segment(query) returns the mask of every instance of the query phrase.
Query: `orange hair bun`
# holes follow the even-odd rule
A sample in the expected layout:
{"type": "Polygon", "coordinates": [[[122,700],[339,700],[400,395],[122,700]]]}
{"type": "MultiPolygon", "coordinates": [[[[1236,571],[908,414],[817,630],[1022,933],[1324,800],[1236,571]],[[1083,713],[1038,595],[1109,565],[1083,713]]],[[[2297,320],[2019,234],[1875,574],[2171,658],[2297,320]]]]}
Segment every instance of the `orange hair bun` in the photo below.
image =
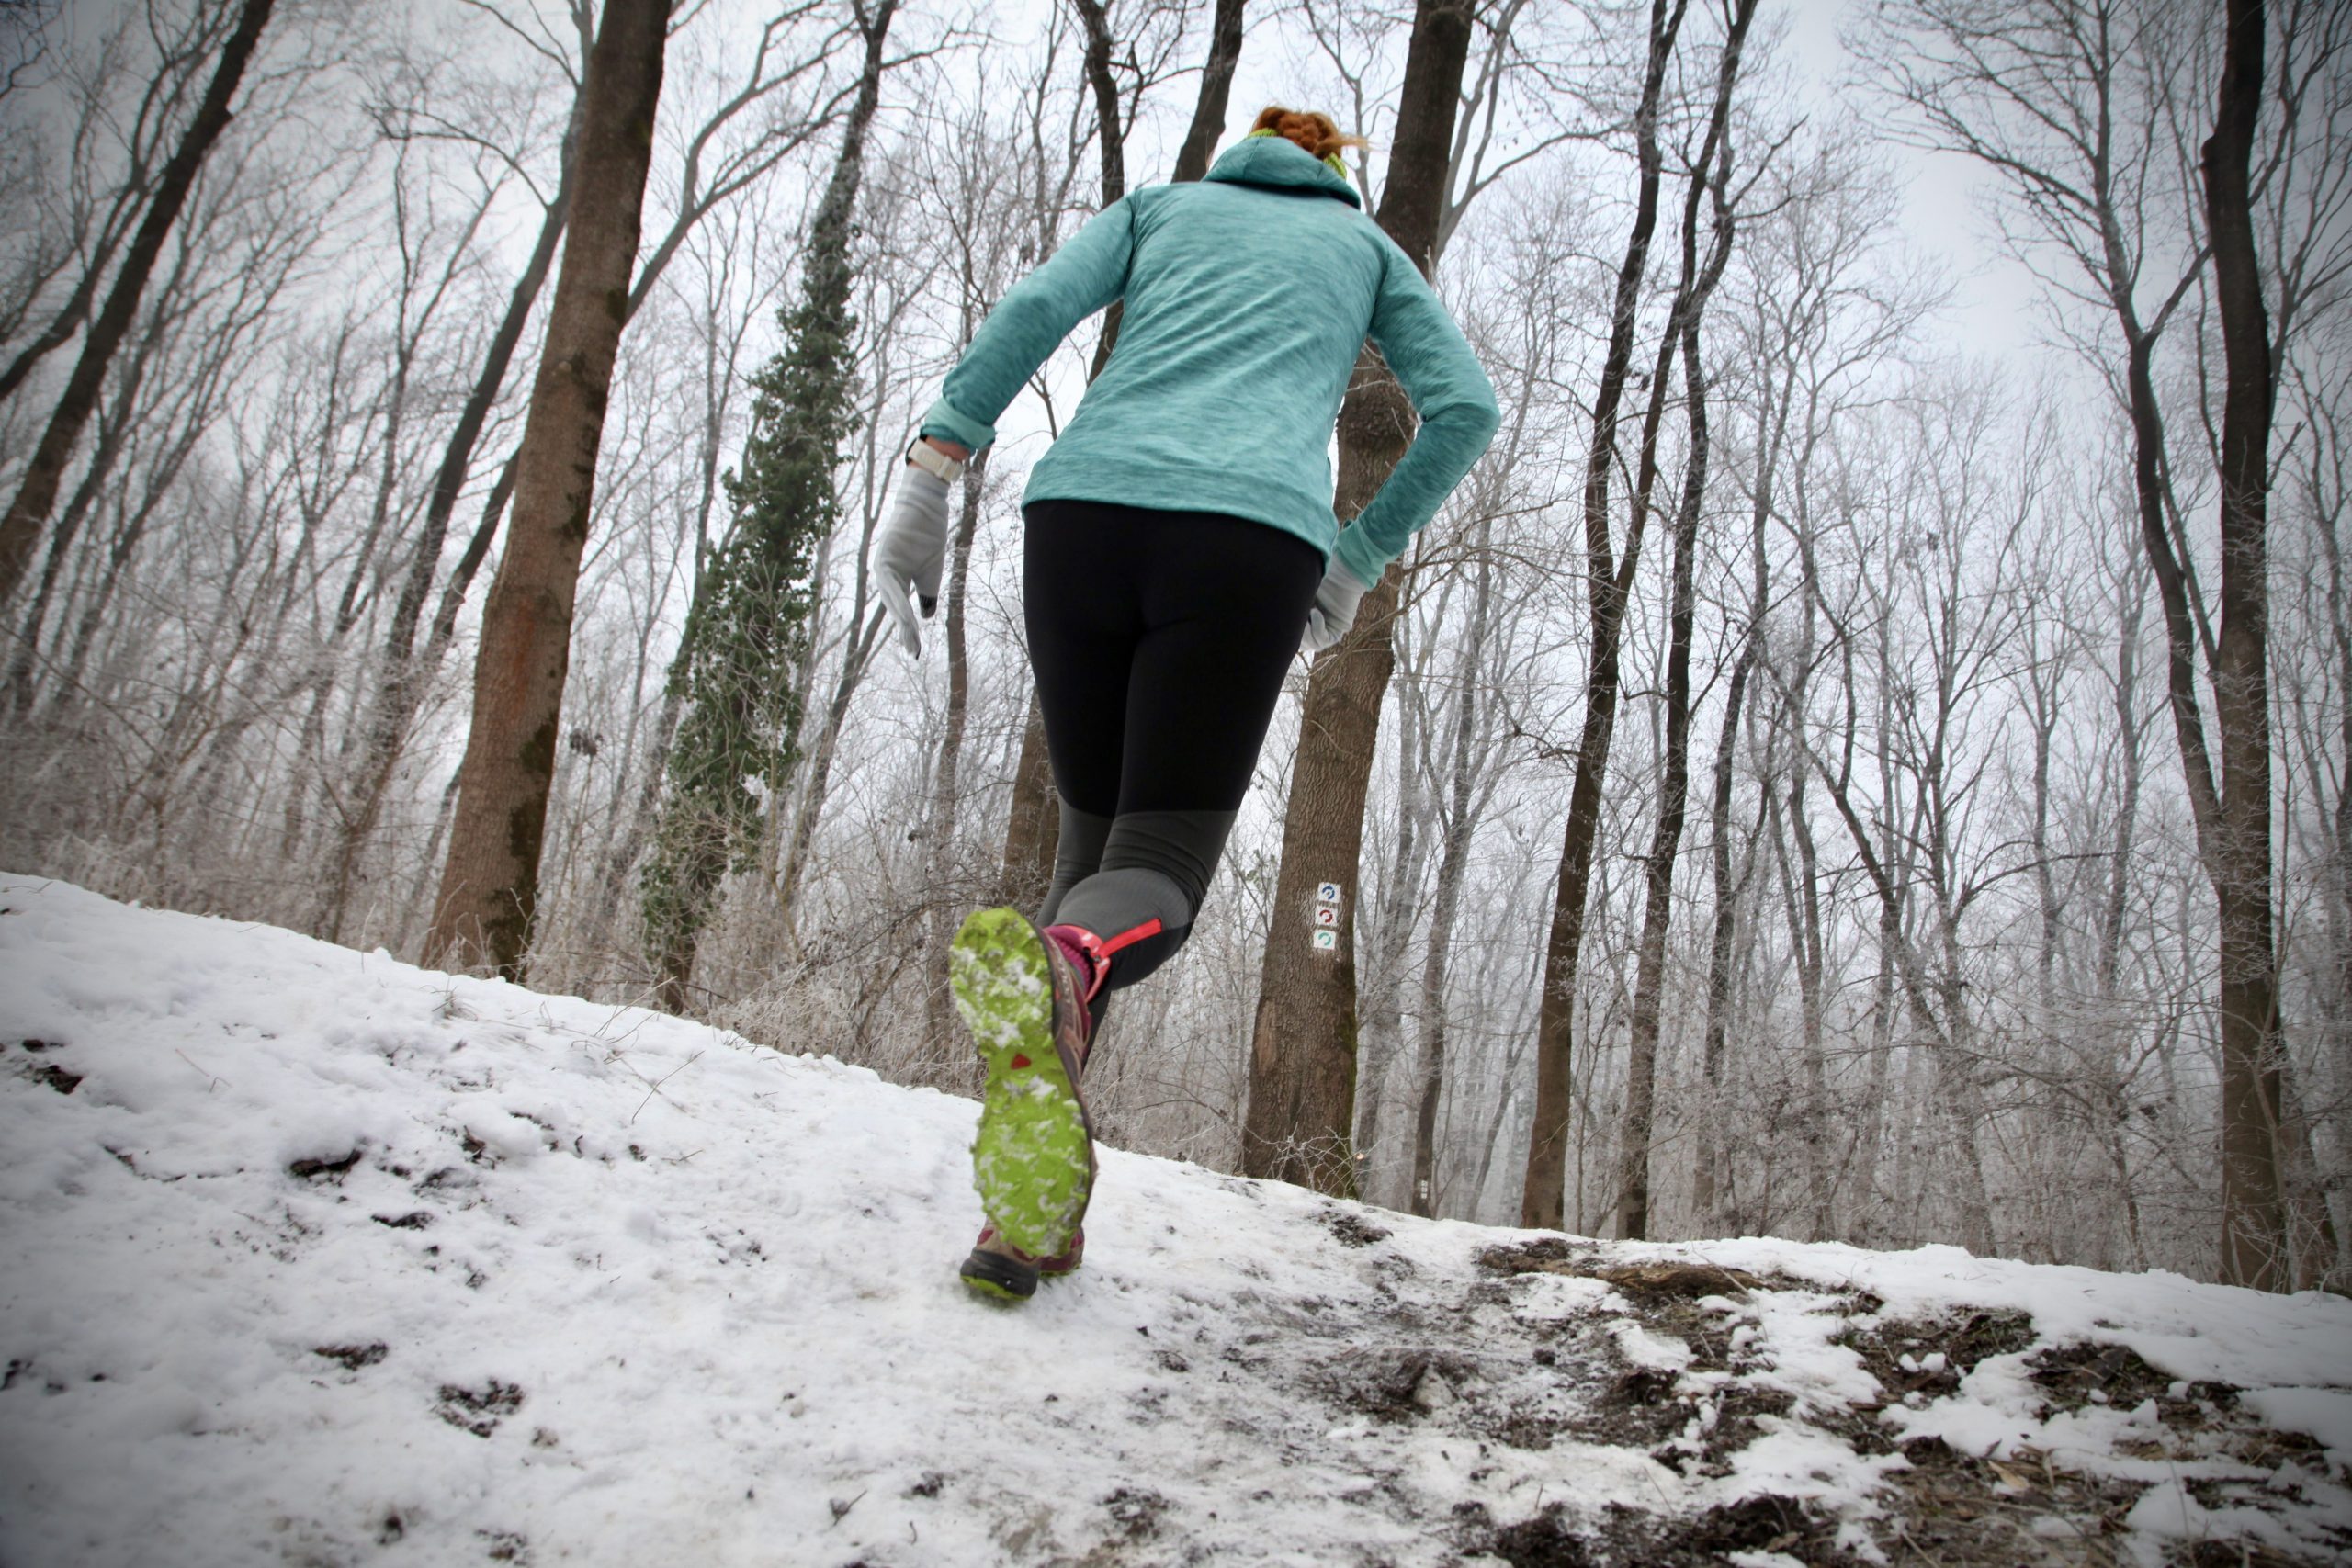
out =
{"type": "Polygon", "coordinates": [[[1321,113],[1295,111],[1278,106],[1271,106],[1261,111],[1251,128],[1253,132],[1271,130],[1319,159],[1331,157],[1344,148],[1361,148],[1369,144],[1363,137],[1340,133],[1332,118],[1321,113]]]}

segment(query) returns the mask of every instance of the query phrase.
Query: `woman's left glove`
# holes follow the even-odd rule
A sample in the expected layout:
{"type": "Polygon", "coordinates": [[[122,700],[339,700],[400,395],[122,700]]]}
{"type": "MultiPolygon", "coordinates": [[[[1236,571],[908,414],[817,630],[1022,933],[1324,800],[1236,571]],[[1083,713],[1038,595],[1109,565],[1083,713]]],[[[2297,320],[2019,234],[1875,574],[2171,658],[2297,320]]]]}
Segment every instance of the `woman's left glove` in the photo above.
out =
{"type": "Polygon", "coordinates": [[[910,463],[901,469],[890,509],[876,536],[873,556],[878,593],[910,658],[920,656],[920,636],[914,604],[910,603],[910,587],[920,603],[921,615],[927,619],[935,612],[946,551],[949,490],[946,480],[910,463]]]}
{"type": "Polygon", "coordinates": [[[1351,626],[1366,587],[1335,558],[1329,563],[1313,601],[1302,646],[1310,654],[1321,652],[1337,643],[1351,626]]]}

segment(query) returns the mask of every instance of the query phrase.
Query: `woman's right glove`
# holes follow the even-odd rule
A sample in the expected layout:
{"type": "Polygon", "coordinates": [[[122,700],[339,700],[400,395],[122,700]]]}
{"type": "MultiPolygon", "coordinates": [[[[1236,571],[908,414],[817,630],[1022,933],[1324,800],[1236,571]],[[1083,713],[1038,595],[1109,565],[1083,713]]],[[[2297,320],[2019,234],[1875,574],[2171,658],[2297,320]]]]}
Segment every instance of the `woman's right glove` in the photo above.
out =
{"type": "Polygon", "coordinates": [[[1329,562],[1309,612],[1302,649],[1311,654],[1318,653],[1336,644],[1351,626],[1366,587],[1334,557],[1329,562]]]}
{"type": "Polygon", "coordinates": [[[902,468],[888,513],[876,537],[873,558],[878,593],[910,658],[920,656],[920,636],[914,605],[909,602],[910,586],[925,619],[935,613],[946,550],[949,488],[945,479],[910,463],[902,468]]]}

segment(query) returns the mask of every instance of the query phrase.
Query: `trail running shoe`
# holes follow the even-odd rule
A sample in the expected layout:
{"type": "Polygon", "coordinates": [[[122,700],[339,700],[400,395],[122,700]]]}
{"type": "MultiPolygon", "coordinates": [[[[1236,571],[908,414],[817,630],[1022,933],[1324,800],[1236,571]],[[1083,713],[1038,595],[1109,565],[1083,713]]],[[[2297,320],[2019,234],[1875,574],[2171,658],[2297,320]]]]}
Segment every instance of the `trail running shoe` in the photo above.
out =
{"type": "Polygon", "coordinates": [[[1078,1235],[1096,1171],[1090,1122],[1080,1088],[1087,1043],[1089,983],[1060,942],[1047,937],[1016,910],[1002,908],[979,911],[967,919],[950,948],[950,979],[956,1005],[979,1052],[985,1073],[981,1114],[974,1146],[974,1181],[989,1224],[961,1272],[976,1290],[1016,1300],[1027,1297],[1043,1273],[1067,1272],[1080,1253],[1078,1235]]]}
{"type": "Polygon", "coordinates": [[[1082,1228],[1074,1233],[1069,1247],[1055,1257],[1040,1258],[1013,1247],[991,1225],[985,1228],[959,1272],[967,1284],[978,1292],[1015,1301],[1025,1300],[1035,1293],[1041,1278],[1056,1278],[1074,1272],[1081,1263],[1085,1241],[1082,1228]]]}

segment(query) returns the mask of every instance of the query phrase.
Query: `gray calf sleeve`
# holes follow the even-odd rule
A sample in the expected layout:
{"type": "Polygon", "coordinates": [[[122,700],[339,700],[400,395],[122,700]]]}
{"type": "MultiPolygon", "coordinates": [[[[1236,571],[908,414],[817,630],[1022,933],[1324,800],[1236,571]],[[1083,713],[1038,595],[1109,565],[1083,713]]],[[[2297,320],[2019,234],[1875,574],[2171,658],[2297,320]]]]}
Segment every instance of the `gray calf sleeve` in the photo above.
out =
{"type": "MultiPolygon", "coordinates": [[[[1156,811],[1123,813],[1112,824],[1098,858],[1099,870],[1062,890],[1063,867],[1057,859],[1057,889],[1062,895],[1049,906],[1050,919],[1081,926],[1107,939],[1157,919],[1164,931],[1175,932],[1190,927],[1199,908],[1238,813],[1229,811],[1156,811]]],[[[1065,833],[1072,815],[1065,808],[1065,833]]]]}
{"type": "Polygon", "coordinates": [[[1057,923],[1061,904],[1071,889],[1099,868],[1113,826],[1113,818],[1080,811],[1063,800],[1059,806],[1059,829],[1053,880],[1036,920],[1040,926],[1057,923]]]}

